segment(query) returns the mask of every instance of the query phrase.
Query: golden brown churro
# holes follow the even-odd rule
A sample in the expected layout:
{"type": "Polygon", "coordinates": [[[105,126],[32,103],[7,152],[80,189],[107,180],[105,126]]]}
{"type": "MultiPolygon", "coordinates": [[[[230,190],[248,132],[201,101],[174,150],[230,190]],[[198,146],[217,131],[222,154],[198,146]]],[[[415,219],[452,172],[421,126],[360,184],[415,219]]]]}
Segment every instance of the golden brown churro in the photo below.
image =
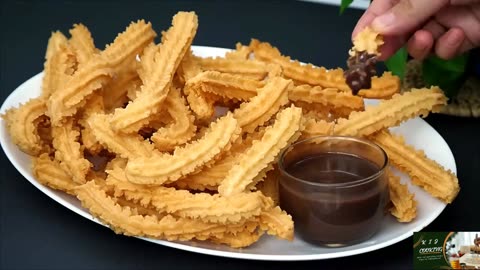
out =
{"type": "MultiPolygon", "coordinates": [[[[370,87],[358,89],[358,96],[350,89],[342,69],[329,69],[293,60],[268,43],[253,39],[248,46],[237,43],[235,49],[220,57],[210,58],[192,54],[197,50],[191,46],[198,28],[198,19],[195,13],[182,11],[173,16],[172,25],[161,35],[160,44],[155,42],[156,33],[149,22],[141,20],[132,23],[103,50],[97,49],[89,29],[83,24],[74,24],[68,38],[58,31],[51,34],[46,51],[41,95],[6,111],[3,117],[12,141],[22,151],[32,156],[32,172],[38,182],[57,190],[76,196],[87,210],[117,233],[170,240],[196,240],[228,245],[237,248],[255,244],[265,233],[290,242],[294,236],[294,219],[280,207],[277,160],[281,151],[300,139],[336,134],[369,138],[384,148],[392,164],[409,175],[412,182],[446,203],[451,203],[459,191],[458,180],[455,175],[407,144],[400,137],[389,134],[388,129],[412,118],[439,111],[448,101],[439,88],[417,89],[399,95],[400,79],[388,72],[372,79],[370,87]],[[377,106],[364,106],[365,97],[383,99],[377,106]]],[[[400,222],[410,222],[416,218],[418,202],[408,188],[408,183],[400,183],[399,178],[390,173],[389,181],[391,205],[390,212],[400,222]]],[[[360,59],[358,52],[377,54],[382,39],[375,32],[365,31],[355,39],[352,54],[360,59]]]]}

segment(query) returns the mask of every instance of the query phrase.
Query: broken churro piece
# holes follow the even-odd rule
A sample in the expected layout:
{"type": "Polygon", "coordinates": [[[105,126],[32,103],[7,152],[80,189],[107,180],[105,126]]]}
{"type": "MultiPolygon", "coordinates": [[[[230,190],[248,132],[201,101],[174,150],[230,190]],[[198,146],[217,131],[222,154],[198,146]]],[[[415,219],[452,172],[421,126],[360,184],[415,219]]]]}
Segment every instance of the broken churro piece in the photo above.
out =
{"type": "Polygon", "coordinates": [[[354,55],[359,52],[366,52],[367,54],[380,55],[379,49],[384,43],[383,38],[380,34],[369,27],[366,27],[354,37],[353,42],[353,47],[349,53],[350,55],[354,55]]]}
{"type": "Polygon", "coordinates": [[[294,226],[293,222],[292,217],[278,206],[277,206],[267,211],[263,212],[260,217],[261,228],[267,231],[268,234],[277,236],[279,238],[292,241],[294,237],[294,226]]]}
{"type": "Polygon", "coordinates": [[[399,222],[410,222],[415,218],[417,214],[416,210],[417,208],[417,203],[414,194],[410,193],[407,185],[400,183],[400,177],[396,176],[391,173],[388,174],[388,179],[389,193],[390,199],[393,205],[389,210],[392,215],[396,217],[399,222]]]}

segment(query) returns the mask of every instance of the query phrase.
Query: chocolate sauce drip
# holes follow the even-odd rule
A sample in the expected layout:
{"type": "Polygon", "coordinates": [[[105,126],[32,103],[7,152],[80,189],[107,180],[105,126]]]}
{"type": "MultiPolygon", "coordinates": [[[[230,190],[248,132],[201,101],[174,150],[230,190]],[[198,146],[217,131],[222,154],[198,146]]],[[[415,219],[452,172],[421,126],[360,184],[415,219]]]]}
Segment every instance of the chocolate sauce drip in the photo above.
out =
{"type": "Polygon", "coordinates": [[[368,54],[365,50],[361,52],[357,52],[355,56],[351,56],[347,61],[348,70],[345,71],[344,76],[345,76],[347,85],[351,88],[353,95],[357,95],[361,89],[367,89],[371,88],[371,78],[376,75],[375,65],[377,61],[376,55],[372,54],[368,54]]]}

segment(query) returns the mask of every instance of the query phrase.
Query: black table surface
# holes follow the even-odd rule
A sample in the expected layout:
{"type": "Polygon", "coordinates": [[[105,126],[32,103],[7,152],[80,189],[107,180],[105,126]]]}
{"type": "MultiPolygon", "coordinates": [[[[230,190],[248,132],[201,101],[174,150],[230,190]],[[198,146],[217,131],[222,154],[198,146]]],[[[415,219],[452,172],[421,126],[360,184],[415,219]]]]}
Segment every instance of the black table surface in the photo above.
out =
{"type": "MultiPolygon", "coordinates": [[[[97,47],[102,48],[116,36],[131,21],[143,18],[151,22],[158,33],[170,25],[171,17],[179,10],[194,10],[199,16],[199,30],[193,44],[232,48],[236,42],[248,43],[252,37],[270,42],[281,49],[283,53],[304,61],[328,67],[345,67],[346,53],[351,45],[350,34],[362,10],[348,10],[343,16],[339,16],[338,7],[298,1],[137,1],[52,1],[32,2],[27,0],[9,1],[2,0],[1,5],[1,50],[0,99],[1,103],[20,84],[42,70],[46,43],[51,32],[58,29],[67,34],[69,29],[74,23],[83,22],[93,33],[97,47]]],[[[40,192],[17,171],[2,152],[0,156],[1,176],[0,269],[9,269],[211,269],[241,269],[245,268],[274,269],[280,266],[295,267],[317,267],[321,269],[412,269],[412,239],[410,238],[385,248],[359,255],[335,259],[300,262],[272,262],[232,259],[199,254],[162,246],[134,238],[114,234],[110,229],[98,225],[72,212],[40,192]]],[[[442,115],[430,115],[426,119],[443,137],[451,148],[456,159],[462,190],[456,200],[443,211],[440,216],[424,229],[430,231],[461,231],[478,230],[480,226],[478,211],[478,194],[480,183],[477,172],[480,167],[480,123],[478,119],[453,117],[442,115]]]]}

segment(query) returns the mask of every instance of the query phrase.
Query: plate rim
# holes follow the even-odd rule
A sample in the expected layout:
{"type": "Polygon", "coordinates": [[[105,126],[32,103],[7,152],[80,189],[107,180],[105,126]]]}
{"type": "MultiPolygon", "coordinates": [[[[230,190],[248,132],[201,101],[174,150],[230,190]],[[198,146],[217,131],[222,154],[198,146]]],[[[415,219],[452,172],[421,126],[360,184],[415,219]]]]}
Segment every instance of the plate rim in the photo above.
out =
{"type": "MultiPolygon", "coordinates": [[[[400,242],[413,235],[413,231],[419,231],[433,222],[443,212],[448,204],[442,203],[443,207],[436,213],[416,227],[396,237],[384,242],[370,246],[357,249],[324,254],[291,255],[285,254],[276,255],[268,254],[258,254],[235,252],[218,250],[202,247],[197,247],[184,243],[173,241],[134,236],[136,238],[144,240],[148,242],[185,251],[208,255],[230,258],[251,260],[270,261],[299,261],[320,260],[352,256],[362,254],[381,249],[400,242]]],[[[41,184],[35,179],[29,176],[30,173],[25,171],[13,156],[11,152],[7,151],[3,134],[7,132],[3,122],[3,117],[0,120],[0,144],[3,151],[12,165],[26,180],[32,184],[43,193],[58,203],[77,214],[85,218],[103,226],[108,228],[108,225],[104,224],[88,212],[81,209],[62,198],[55,190],[41,184]]],[[[43,71],[31,77],[15,88],[6,98],[0,108],[0,114],[12,106],[7,107],[17,90],[23,87],[31,81],[36,80],[43,75],[43,71]]],[[[437,130],[432,127],[428,122],[420,118],[420,120],[434,132],[435,132],[445,145],[449,155],[453,160],[453,165],[452,172],[457,174],[457,167],[455,157],[449,145],[437,130]]],[[[215,50],[221,52],[227,52],[233,49],[219,47],[192,45],[192,49],[195,55],[195,50],[215,50]]]]}

